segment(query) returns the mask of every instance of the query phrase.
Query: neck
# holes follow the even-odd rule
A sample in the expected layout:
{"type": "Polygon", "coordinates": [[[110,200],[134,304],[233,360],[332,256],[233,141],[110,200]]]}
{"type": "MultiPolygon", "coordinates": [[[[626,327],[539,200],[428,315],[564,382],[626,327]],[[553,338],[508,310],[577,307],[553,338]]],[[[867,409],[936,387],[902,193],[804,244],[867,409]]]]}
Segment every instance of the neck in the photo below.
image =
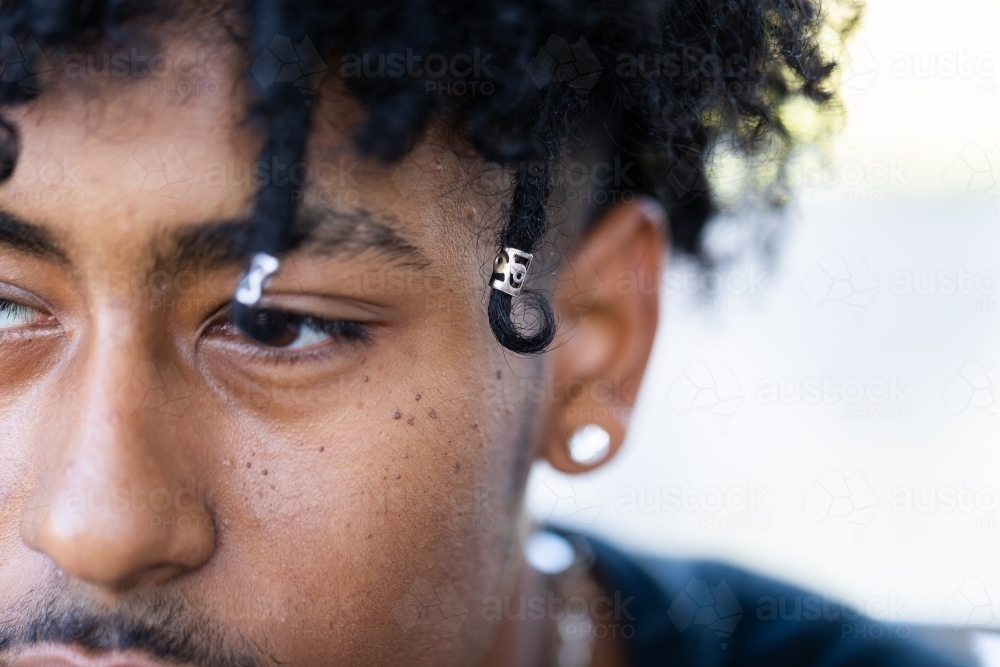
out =
{"type": "MultiPolygon", "coordinates": [[[[604,593],[589,573],[573,585],[571,590],[564,590],[555,577],[544,575],[522,562],[516,586],[512,593],[494,642],[480,667],[563,667],[558,657],[560,647],[566,648],[559,634],[559,620],[565,613],[566,599],[581,597],[586,601],[588,609],[594,609],[593,600],[604,593]],[[543,602],[530,605],[533,600],[543,602]]],[[[590,659],[584,662],[585,667],[627,667],[620,626],[612,619],[590,619],[590,659]]],[[[570,631],[567,635],[570,641],[581,639],[570,631]]],[[[582,667],[578,659],[573,664],[582,667]]],[[[574,604],[574,610],[583,605],[574,604]]]]}

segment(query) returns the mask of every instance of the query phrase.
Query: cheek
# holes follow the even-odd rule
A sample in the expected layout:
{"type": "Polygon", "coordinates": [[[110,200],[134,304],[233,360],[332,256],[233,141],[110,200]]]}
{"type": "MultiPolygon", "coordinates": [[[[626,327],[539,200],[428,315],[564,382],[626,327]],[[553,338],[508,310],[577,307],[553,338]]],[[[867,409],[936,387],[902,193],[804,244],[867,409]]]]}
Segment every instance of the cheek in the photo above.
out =
{"type": "Polygon", "coordinates": [[[521,449],[516,425],[523,416],[498,407],[496,371],[465,367],[449,373],[447,360],[415,364],[401,359],[378,367],[370,365],[350,387],[338,387],[295,411],[268,410],[266,419],[233,418],[230,424],[212,429],[236,435],[220,448],[230,453],[216,467],[216,505],[222,526],[213,567],[228,574],[208,579],[232,584],[231,575],[242,581],[237,590],[262,590],[255,615],[264,620],[264,632],[285,638],[290,646],[315,640],[318,632],[330,646],[356,646],[358,632],[377,634],[385,645],[409,646],[434,634],[455,632],[432,645],[481,641],[485,626],[480,613],[483,598],[501,594],[519,506],[514,497],[521,449]],[[427,599],[454,598],[441,619],[449,622],[428,624],[427,599]],[[400,367],[414,370],[406,376],[392,371],[400,367]]]}

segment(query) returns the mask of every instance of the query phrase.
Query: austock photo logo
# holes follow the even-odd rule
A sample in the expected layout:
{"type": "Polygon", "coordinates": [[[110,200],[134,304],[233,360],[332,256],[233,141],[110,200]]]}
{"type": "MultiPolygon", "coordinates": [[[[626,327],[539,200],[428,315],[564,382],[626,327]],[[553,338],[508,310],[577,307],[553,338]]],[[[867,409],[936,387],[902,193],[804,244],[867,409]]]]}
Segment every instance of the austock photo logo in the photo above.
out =
{"type": "Polygon", "coordinates": [[[532,511],[538,521],[542,523],[553,521],[569,525],[577,529],[586,528],[594,524],[604,507],[605,501],[590,477],[587,473],[567,475],[546,468],[533,482],[529,494],[532,498],[532,511]]]}
{"type": "Polygon", "coordinates": [[[862,256],[858,253],[846,262],[842,255],[827,251],[802,282],[803,291],[813,307],[820,307],[832,302],[841,303],[847,306],[855,316],[855,322],[859,325],[863,323],[865,313],[878,293],[879,283],[862,256]]]}
{"type": "Polygon", "coordinates": [[[667,398],[679,416],[683,416],[695,411],[706,411],[719,419],[721,431],[728,431],[728,423],[743,402],[745,392],[726,363],[722,361],[713,368],[699,359],[690,362],[685,370],[668,389],[667,398]]]}
{"type": "Polygon", "coordinates": [[[894,155],[885,160],[857,161],[844,161],[835,171],[817,174],[810,168],[803,169],[802,185],[829,183],[837,185],[840,191],[840,200],[846,203],[863,204],[904,204],[910,201],[912,184],[906,173],[910,165],[909,161],[900,160],[894,155]]]}
{"type": "Polygon", "coordinates": [[[1000,525],[996,512],[1000,507],[1000,489],[988,486],[975,486],[960,482],[941,486],[902,486],[892,489],[889,502],[889,510],[895,514],[952,514],[965,515],[971,519],[970,523],[978,530],[996,530],[1000,525]]]}
{"type": "MultiPolygon", "coordinates": [[[[310,97],[315,94],[328,71],[327,64],[307,36],[297,46],[286,36],[276,35],[262,54],[256,59],[251,68],[251,72],[260,86],[265,89],[276,83],[292,83],[305,96],[310,97]]],[[[307,98],[304,104],[308,105],[312,102],[307,98]]]]}
{"type": "Polygon", "coordinates": [[[3,34],[0,38],[0,78],[4,82],[16,82],[23,92],[30,95],[38,94],[47,78],[52,72],[52,67],[33,38],[29,37],[24,43],[18,44],[14,37],[3,34]]]}
{"type": "Polygon", "coordinates": [[[194,179],[194,175],[173,144],[161,149],[149,144],[143,143],[138,146],[129,159],[117,172],[116,180],[127,196],[132,197],[141,192],[155,192],[170,200],[179,200],[184,196],[194,179]]]}
{"type": "MultiPolygon", "coordinates": [[[[672,262],[659,284],[663,294],[668,297],[682,296],[702,310],[723,313],[767,314],[771,306],[767,285],[769,274],[764,268],[754,265],[730,268],[706,268],[688,263],[672,262]]],[[[619,279],[616,286],[619,293],[635,292],[637,280],[630,275],[619,279]]],[[[652,286],[638,284],[638,290],[651,294],[652,286]]]]}
{"type": "Polygon", "coordinates": [[[886,593],[870,595],[844,597],[811,593],[787,595],[785,591],[776,591],[778,595],[765,595],[758,598],[754,615],[757,621],[784,622],[816,622],[827,623],[840,620],[840,638],[851,636],[877,638],[894,636],[904,638],[910,635],[910,627],[904,623],[911,618],[907,608],[910,598],[891,589],[886,593]]]}
{"type": "Polygon", "coordinates": [[[137,366],[129,377],[119,388],[117,396],[120,405],[130,415],[141,409],[153,409],[169,419],[177,419],[184,413],[192,399],[192,393],[176,366],[171,363],[158,367],[151,362],[145,360],[137,366]]]}
{"type": "Polygon", "coordinates": [[[863,99],[874,83],[877,78],[880,68],[878,61],[866,42],[859,38],[851,44],[849,56],[841,81],[842,90],[860,107],[863,103],[863,99]]]}
{"type": "Polygon", "coordinates": [[[975,95],[995,95],[999,90],[996,79],[1000,66],[1000,58],[995,52],[983,51],[969,51],[962,47],[951,51],[929,52],[898,52],[893,55],[889,70],[894,79],[961,79],[972,82],[975,95]]]}
{"type": "Polygon", "coordinates": [[[1000,309],[996,295],[1000,289],[1000,277],[995,270],[971,270],[960,264],[954,267],[919,270],[908,270],[900,269],[893,272],[889,291],[892,296],[905,298],[920,297],[965,297],[977,314],[996,314],[1000,309]]]}
{"type": "Polygon", "coordinates": [[[394,605],[393,614],[400,628],[405,632],[417,628],[434,632],[446,641],[445,647],[450,649],[452,645],[448,640],[456,635],[468,616],[468,610],[450,580],[436,584],[424,578],[418,578],[412,584],[405,595],[394,605]]]}
{"type": "Polygon", "coordinates": [[[756,385],[754,396],[758,405],[790,405],[831,406],[839,409],[841,419],[845,421],[875,422],[906,421],[911,417],[910,400],[906,393],[910,380],[893,373],[883,376],[841,379],[824,372],[823,376],[788,378],[762,378],[756,385]]]}
{"type": "Polygon", "coordinates": [[[872,520],[879,507],[879,501],[871,487],[860,471],[856,471],[848,477],[839,471],[828,468],[804,496],[801,506],[814,524],[836,521],[846,522],[855,532],[855,540],[861,541],[862,536],[861,532],[872,520]]]}
{"type": "Polygon", "coordinates": [[[528,65],[528,73],[535,85],[540,89],[552,82],[565,83],[580,95],[586,95],[596,84],[603,71],[603,67],[588,43],[582,35],[572,46],[563,36],[551,35],[528,65]]]}
{"type": "Polygon", "coordinates": [[[956,630],[972,628],[978,629],[983,628],[994,630],[1000,629],[1000,581],[986,582],[976,577],[967,577],[943,607],[943,617],[946,623],[956,630]]]}
{"type": "Polygon", "coordinates": [[[978,361],[968,360],[943,390],[943,399],[955,417],[974,411],[981,411],[988,415],[996,427],[1000,394],[1000,364],[994,364],[989,367],[978,361]]]}
{"type": "Polygon", "coordinates": [[[988,149],[977,143],[967,143],[947,166],[942,174],[942,180],[953,198],[968,197],[987,197],[996,210],[1000,188],[997,183],[1000,178],[1000,150],[996,147],[988,149]]]}
{"type": "Polygon", "coordinates": [[[28,203],[35,205],[61,205],[66,203],[81,204],[85,198],[82,177],[83,162],[66,156],[59,160],[34,161],[23,159],[18,160],[17,168],[9,181],[14,186],[13,201],[28,203]]]}
{"type": "Polygon", "coordinates": [[[722,488],[713,486],[701,487],[684,482],[679,486],[626,486],[618,488],[615,494],[614,507],[617,514],[659,514],[686,515],[696,520],[699,528],[703,530],[722,530],[726,531],[753,530],[764,531],[770,528],[770,509],[767,498],[770,489],[754,482],[722,488]]]}
{"type": "Polygon", "coordinates": [[[712,632],[718,640],[719,647],[723,650],[727,648],[729,639],[745,613],[725,579],[721,579],[712,587],[704,579],[692,578],[666,611],[678,632],[685,632],[692,628],[700,628],[712,632]]]}

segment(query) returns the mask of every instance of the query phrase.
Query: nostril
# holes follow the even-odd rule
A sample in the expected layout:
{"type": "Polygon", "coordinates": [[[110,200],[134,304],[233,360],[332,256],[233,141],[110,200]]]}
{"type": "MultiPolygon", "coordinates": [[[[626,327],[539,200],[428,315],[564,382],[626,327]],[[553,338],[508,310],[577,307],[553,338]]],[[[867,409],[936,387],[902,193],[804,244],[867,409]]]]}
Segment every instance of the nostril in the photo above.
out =
{"type": "Polygon", "coordinates": [[[115,588],[125,591],[140,591],[151,586],[161,586],[189,571],[189,568],[174,564],[164,563],[136,572],[133,576],[120,580],[115,588]]]}

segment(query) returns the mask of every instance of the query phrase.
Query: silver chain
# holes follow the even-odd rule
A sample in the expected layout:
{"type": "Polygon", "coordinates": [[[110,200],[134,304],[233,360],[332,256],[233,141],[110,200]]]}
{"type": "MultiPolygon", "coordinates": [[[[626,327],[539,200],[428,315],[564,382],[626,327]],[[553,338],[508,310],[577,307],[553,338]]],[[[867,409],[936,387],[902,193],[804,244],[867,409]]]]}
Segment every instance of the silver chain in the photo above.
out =
{"type": "Polygon", "coordinates": [[[589,667],[592,661],[595,638],[595,625],[590,610],[590,601],[601,592],[590,573],[593,562],[593,555],[584,545],[550,531],[540,530],[531,536],[525,549],[526,560],[536,570],[550,577],[564,607],[556,622],[556,632],[553,641],[550,662],[554,667],[589,667]]]}

